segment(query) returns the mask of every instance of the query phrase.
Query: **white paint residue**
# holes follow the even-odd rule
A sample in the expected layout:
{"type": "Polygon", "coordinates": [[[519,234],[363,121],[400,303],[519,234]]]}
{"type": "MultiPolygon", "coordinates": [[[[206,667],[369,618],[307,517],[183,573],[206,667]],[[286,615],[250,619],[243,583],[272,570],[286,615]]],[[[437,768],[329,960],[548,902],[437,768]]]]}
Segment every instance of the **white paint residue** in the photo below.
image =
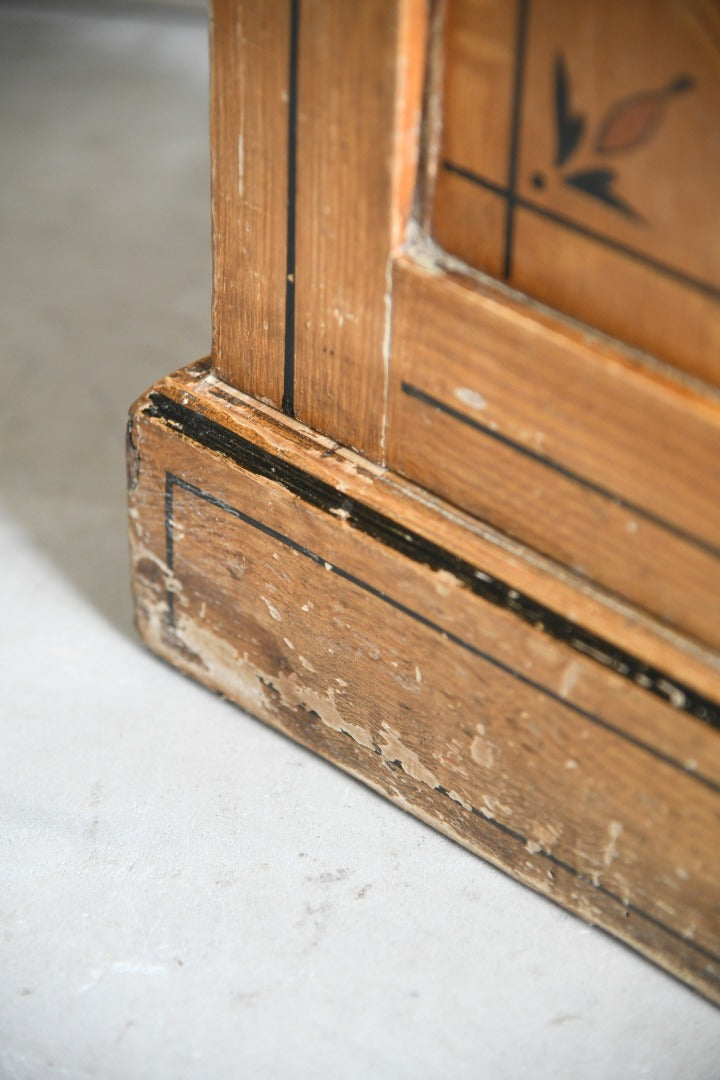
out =
{"type": "Polygon", "coordinates": [[[272,618],[277,621],[281,621],[282,617],[276,607],[263,595],[261,595],[261,599],[265,604],[272,618]]]}
{"type": "Polygon", "coordinates": [[[482,394],[469,388],[460,387],[455,390],[455,396],[459,401],[467,406],[476,410],[484,410],[487,405],[486,400],[482,394]]]}
{"type": "Polygon", "coordinates": [[[398,761],[403,770],[410,776],[434,789],[440,785],[437,778],[420,760],[417,754],[402,743],[399,733],[392,729],[387,723],[383,722],[382,727],[384,742],[381,748],[384,756],[392,761],[398,761]]]}
{"type": "Polygon", "coordinates": [[[564,698],[568,698],[582,675],[582,667],[578,662],[573,660],[563,669],[559,689],[560,695],[564,698]]]}
{"type": "Polygon", "coordinates": [[[387,260],[385,270],[385,290],[383,298],[384,314],[384,328],[382,344],[383,372],[383,411],[381,431],[381,461],[384,465],[386,461],[387,420],[391,355],[392,335],[392,276],[393,254],[391,253],[387,260]]]}
{"type": "Polygon", "coordinates": [[[447,792],[447,797],[467,811],[472,812],[473,808],[471,804],[455,791],[453,790],[447,792]]]}
{"type": "Polygon", "coordinates": [[[342,328],[344,325],[345,321],[351,322],[355,320],[355,315],[347,311],[343,311],[340,307],[336,306],[333,309],[333,315],[338,326],[342,328]]]}
{"type": "Polygon", "coordinates": [[[533,831],[533,835],[526,843],[526,850],[533,854],[543,851],[549,855],[553,850],[560,838],[562,833],[562,826],[558,825],[556,826],[549,823],[539,823],[534,826],[533,831]]]}
{"type": "Polygon", "coordinates": [[[444,597],[450,596],[448,595],[458,587],[458,580],[453,574],[448,571],[442,569],[435,572],[433,579],[433,583],[438,594],[444,597]]]}
{"type": "Polygon", "coordinates": [[[371,734],[360,726],[345,722],[339,730],[351,738],[359,745],[370,750],[374,748],[371,734]]]}
{"type": "Polygon", "coordinates": [[[623,825],[615,821],[610,821],[608,828],[609,840],[604,851],[603,861],[605,866],[608,867],[614,862],[617,857],[617,843],[619,838],[623,831],[623,825]]]}
{"type": "MultiPolygon", "coordinates": [[[[251,664],[246,651],[242,656],[228,643],[201,625],[183,616],[179,619],[176,629],[179,638],[198,659],[204,669],[203,677],[213,689],[220,689],[244,708],[252,712],[263,713],[268,709],[266,690],[259,678],[257,669],[251,664]]],[[[162,629],[158,626],[158,652],[162,641],[162,629]]]]}
{"type": "Polygon", "coordinates": [[[495,762],[495,755],[494,748],[491,742],[486,738],[484,725],[478,724],[476,729],[477,733],[472,741],[470,749],[471,756],[474,762],[484,768],[488,769],[492,768],[495,762]]]}
{"type": "Polygon", "coordinates": [[[683,708],[686,703],[686,695],[678,688],[664,679],[657,680],[657,687],[662,693],[666,694],[672,705],[677,708],[683,708]]]}

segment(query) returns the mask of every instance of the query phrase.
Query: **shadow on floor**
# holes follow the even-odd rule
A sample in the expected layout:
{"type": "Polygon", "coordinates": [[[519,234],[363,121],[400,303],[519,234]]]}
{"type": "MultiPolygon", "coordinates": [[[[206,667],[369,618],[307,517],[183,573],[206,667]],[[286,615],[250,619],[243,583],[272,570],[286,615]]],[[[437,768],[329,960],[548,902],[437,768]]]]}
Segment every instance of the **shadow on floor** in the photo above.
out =
{"type": "Polygon", "coordinates": [[[3,246],[0,276],[3,395],[0,401],[0,507],[27,535],[21,542],[38,546],[110,622],[131,633],[125,500],[124,435],[128,405],[156,378],[205,354],[209,348],[210,258],[209,166],[207,139],[207,32],[204,20],[191,13],[135,17],[86,12],[76,13],[0,9],[0,129],[3,133],[3,182],[0,188],[3,246]]]}

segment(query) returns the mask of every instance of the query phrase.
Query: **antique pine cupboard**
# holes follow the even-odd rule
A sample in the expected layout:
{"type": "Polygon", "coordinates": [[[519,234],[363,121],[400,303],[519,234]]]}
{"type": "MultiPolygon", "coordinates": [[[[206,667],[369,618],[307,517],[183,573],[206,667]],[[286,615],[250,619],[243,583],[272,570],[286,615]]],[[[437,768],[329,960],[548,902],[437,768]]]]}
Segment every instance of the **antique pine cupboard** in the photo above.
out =
{"type": "Polygon", "coordinates": [[[212,354],[159,382],[133,406],[128,439],[131,544],[137,626],[155,651],[543,894],[616,935],[717,1001],[720,991],[720,5],[710,0],[215,0],[212,12],[212,198],[214,273],[212,354]]]}

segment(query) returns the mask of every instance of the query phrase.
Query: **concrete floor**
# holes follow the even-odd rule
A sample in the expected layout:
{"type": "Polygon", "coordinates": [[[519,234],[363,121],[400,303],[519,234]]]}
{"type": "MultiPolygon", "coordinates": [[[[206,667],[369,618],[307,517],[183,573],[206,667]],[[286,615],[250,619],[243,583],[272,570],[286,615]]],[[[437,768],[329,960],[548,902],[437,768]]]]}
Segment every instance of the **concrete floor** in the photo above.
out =
{"type": "Polygon", "coordinates": [[[135,8],[46,5],[41,9],[0,6],[0,371],[0,634],[3,678],[0,696],[0,1073],[16,1078],[414,1078],[716,1078],[720,1059],[720,1016],[710,1005],[620,945],[527,891],[330,767],[164,666],[140,647],[131,629],[125,527],[123,440],[126,406],[155,378],[208,352],[210,275],[206,31],[202,15],[135,8]]]}

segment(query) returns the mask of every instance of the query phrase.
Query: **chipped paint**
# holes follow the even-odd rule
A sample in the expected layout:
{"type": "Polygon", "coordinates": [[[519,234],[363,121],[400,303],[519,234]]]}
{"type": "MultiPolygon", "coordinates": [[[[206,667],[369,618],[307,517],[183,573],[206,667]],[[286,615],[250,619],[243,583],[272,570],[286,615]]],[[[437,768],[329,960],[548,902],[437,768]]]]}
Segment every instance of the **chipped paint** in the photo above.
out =
{"type": "Polygon", "coordinates": [[[471,743],[470,750],[471,756],[474,762],[484,768],[489,769],[493,767],[495,763],[495,749],[493,744],[486,736],[484,724],[479,723],[476,728],[476,734],[471,743]]]}
{"type": "Polygon", "coordinates": [[[657,680],[657,687],[662,693],[666,694],[671,704],[676,708],[680,709],[684,707],[686,702],[686,695],[676,686],[664,679],[657,680]]]}
{"type": "Polygon", "coordinates": [[[544,823],[535,823],[532,827],[532,836],[528,837],[526,845],[526,849],[535,853],[542,851],[550,854],[558,843],[563,833],[563,827],[560,825],[554,825],[546,822],[544,823]]]}
{"type": "MultiPolygon", "coordinates": [[[[268,561],[248,559],[248,574],[237,591],[227,594],[227,607],[233,614],[233,636],[229,643],[221,626],[214,624],[219,617],[215,595],[205,608],[197,578],[211,566],[220,574],[211,581],[220,588],[236,589],[225,575],[222,559],[212,564],[212,551],[198,549],[197,560],[185,579],[188,595],[183,596],[181,585],[168,571],[162,560],[153,554],[141,540],[141,520],[147,522],[157,551],[162,550],[163,538],[157,522],[161,519],[153,500],[163,498],[159,471],[167,463],[161,462],[155,475],[144,472],[141,478],[143,490],[152,483],[160,494],[152,491],[135,496],[131,519],[136,570],[135,581],[138,623],[147,643],[173,662],[267,721],[305,741],[409,810],[525,880],[532,880],[535,886],[569,904],[568,897],[574,895],[572,906],[618,933],[618,921],[628,915],[619,932],[636,941],[630,925],[643,914],[636,907],[623,911],[622,903],[639,902],[628,881],[623,881],[617,870],[627,869],[634,885],[638,871],[640,842],[670,806],[649,806],[646,818],[627,816],[629,834],[623,836],[620,822],[613,820],[607,826],[608,816],[622,818],[627,809],[622,791],[613,787],[591,806],[585,796],[591,792],[597,761],[595,729],[573,730],[572,736],[564,742],[548,738],[545,743],[538,743],[537,769],[530,777],[538,782],[527,786],[527,799],[518,796],[518,773],[512,771],[506,757],[522,753],[518,744],[512,753],[500,735],[499,710],[507,706],[506,699],[495,699],[490,692],[482,697],[482,713],[489,730],[497,736],[495,744],[490,740],[483,725],[473,726],[476,717],[464,710],[462,695],[458,689],[454,699],[445,700],[447,685],[440,682],[443,675],[431,650],[417,655],[408,650],[403,654],[397,639],[390,634],[383,638],[384,626],[378,624],[368,630],[378,641],[369,643],[363,638],[349,644],[327,621],[333,610],[331,590],[325,596],[319,589],[316,598],[318,606],[311,619],[301,615],[314,609],[312,600],[302,604],[304,588],[313,591],[309,581],[300,584],[292,602],[281,586],[279,606],[285,625],[275,625],[268,596],[277,601],[276,595],[254,572],[261,573],[268,561]],[[541,859],[558,845],[561,831],[554,826],[538,825],[536,819],[554,815],[553,794],[540,771],[546,749],[555,768],[556,790],[577,798],[573,804],[576,817],[555,856],[574,865],[576,890],[571,895],[567,875],[541,859]],[[428,694],[428,702],[440,707],[431,714],[407,712],[403,717],[396,708],[400,696],[389,681],[390,675],[407,679],[428,694]],[[236,624],[244,612],[252,625],[260,625],[257,635],[261,667],[245,653],[239,656],[234,636],[236,624]],[[355,692],[361,667],[375,694],[370,710],[355,692]],[[594,905],[582,891],[588,889],[590,879],[600,886],[600,873],[609,866],[613,867],[611,874],[602,873],[602,894],[594,905]],[[177,597],[174,627],[168,627],[167,592],[177,597]],[[583,767],[583,775],[563,778],[562,769],[578,769],[577,759],[568,754],[577,754],[583,767]],[[312,648],[319,672],[294,646],[312,648]],[[337,655],[329,664],[323,654],[327,642],[337,647],[337,655]],[[346,693],[336,670],[349,678],[353,692],[346,693]],[[478,814],[497,823],[499,830],[491,831],[488,825],[479,820],[478,814]],[[613,892],[618,903],[617,913],[607,913],[613,892]],[[514,851],[510,851],[510,839],[502,839],[502,829],[518,842],[514,851]],[[366,660],[372,649],[380,663],[376,668],[366,660]],[[476,769],[479,764],[485,768],[495,768],[494,774],[481,775],[476,769]],[[146,571],[138,570],[138,561],[144,555],[148,561],[146,571]],[[198,625],[198,608],[201,620],[204,614],[213,627],[198,625]],[[445,686],[442,700],[432,701],[440,686],[445,686]],[[258,602],[260,588],[267,594],[262,598],[270,616],[258,602]],[[512,809],[497,797],[498,792],[513,804],[512,809]],[[592,820],[592,827],[583,832],[580,827],[592,820]],[[338,734],[332,740],[322,728],[338,734]],[[449,748],[457,736],[462,745],[449,748]],[[592,738],[592,743],[584,747],[580,740],[592,738]],[[460,806],[468,817],[461,827],[458,823],[464,819],[460,806]],[[463,761],[469,767],[464,777],[462,770],[463,761]],[[446,786],[440,787],[437,774],[441,776],[446,786]],[[414,789],[407,777],[418,782],[414,789]],[[138,498],[146,499],[148,512],[143,504],[138,498]],[[280,629],[290,637],[281,637],[280,629]],[[581,845],[586,847],[586,853],[579,850],[581,845]],[[557,879],[551,887],[553,873],[557,879]],[[515,818],[511,829],[513,807],[515,818]],[[526,844],[526,856],[521,844],[526,844]],[[352,670],[355,662],[359,671],[352,670]],[[501,838],[497,844],[493,836],[501,838]]],[[[686,930],[689,936],[695,933],[693,921],[683,907],[690,893],[698,896],[706,878],[706,870],[691,863],[691,870],[698,879],[698,889],[683,886],[689,875],[681,862],[682,848],[668,853],[668,873],[673,879],[673,889],[656,877],[659,898],[670,899],[664,908],[673,915],[668,924],[676,930],[686,930]],[[677,909],[672,905],[677,896],[677,909]]],[[[590,660],[580,659],[575,665],[568,663],[566,647],[554,644],[544,658],[553,687],[559,687],[563,696],[575,692],[578,678],[595,672],[590,660]]],[[[436,592],[452,597],[460,581],[453,574],[422,571],[430,605],[440,607],[436,592]]],[[[522,717],[539,740],[549,729],[543,711],[528,698],[522,717]]],[[[696,931],[700,945],[707,943],[706,917],[703,912],[696,931]]],[[[661,690],[669,697],[676,688],[670,678],[661,690]]],[[[327,552],[343,566],[342,554],[329,546],[327,552]]],[[[337,534],[347,538],[349,531],[338,525],[337,534]]],[[[529,630],[527,640],[538,641],[540,636],[529,630]]],[[[252,629],[248,635],[248,648],[252,649],[252,629]]],[[[183,552],[183,566],[192,553],[183,552]]],[[[188,529],[188,546],[195,532],[188,529]]],[[[527,654],[538,657],[528,645],[527,654]]],[[[328,580],[318,571],[318,580],[328,580]]],[[[513,646],[507,643],[507,655],[513,646]]],[[[522,641],[517,652],[522,654],[522,641]]],[[[478,703],[479,691],[473,702],[478,703]]]]}
{"type": "Polygon", "coordinates": [[[473,812],[473,807],[470,803],[454,790],[445,791],[446,797],[447,797],[459,805],[468,812],[473,812]]]}
{"type": "Polygon", "coordinates": [[[439,780],[421,761],[417,753],[404,745],[399,734],[384,721],[381,726],[384,740],[380,745],[384,756],[391,761],[397,761],[408,775],[434,789],[441,785],[439,780]]]}
{"type": "Polygon", "coordinates": [[[459,587],[459,581],[453,574],[446,570],[441,569],[434,572],[433,579],[433,583],[438,594],[444,597],[448,597],[455,590],[459,587]]]}
{"type": "Polygon", "coordinates": [[[608,828],[609,839],[603,853],[603,864],[607,867],[611,866],[618,856],[618,841],[623,831],[623,827],[622,823],[615,821],[610,821],[608,828]]]}
{"type": "Polygon", "coordinates": [[[380,437],[380,457],[383,465],[386,461],[388,411],[391,355],[392,343],[392,317],[393,313],[392,296],[393,281],[392,274],[394,255],[391,251],[386,261],[385,272],[385,289],[383,297],[384,323],[381,353],[383,365],[383,407],[380,437]]]}
{"type": "Polygon", "coordinates": [[[266,606],[272,618],[276,621],[282,621],[282,617],[280,613],[277,608],[273,605],[269,599],[263,595],[261,595],[260,598],[266,606]]]}
{"type": "Polygon", "coordinates": [[[351,322],[355,321],[355,317],[354,314],[337,306],[333,307],[333,316],[338,326],[342,328],[346,321],[351,322]]]}
{"type": "Polygon", "coordinates": [[[470,388],[463,387],[455,388],[454,396],[463,404],[475,410],[481,411],[487,407],[487,402],[484,396],[480,393],[470,388]]]}
{"type": "Polygon", "coordinates": [[[559,686],[559,693],[563,698],[567,698],[571,696],[572,692],[581,678],[583,671],[582,667],[576,660],[572,660],[565,667],[561,675],[559,686]]]}

